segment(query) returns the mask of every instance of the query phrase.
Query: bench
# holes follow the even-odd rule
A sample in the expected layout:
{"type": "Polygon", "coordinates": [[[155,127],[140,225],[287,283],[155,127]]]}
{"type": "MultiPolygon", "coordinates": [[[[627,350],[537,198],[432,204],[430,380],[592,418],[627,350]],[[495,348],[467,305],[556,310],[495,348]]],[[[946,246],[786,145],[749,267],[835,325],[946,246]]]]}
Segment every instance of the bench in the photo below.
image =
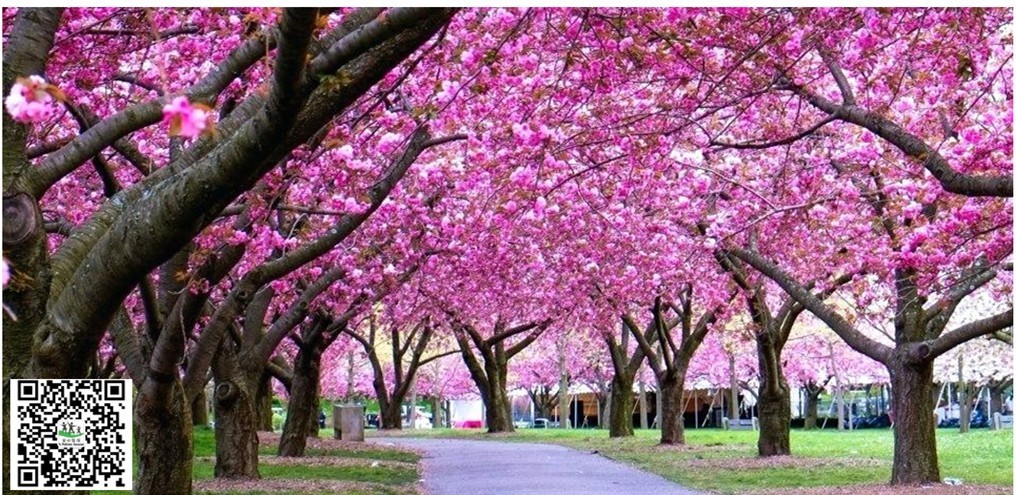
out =
{"type": "Polygon", "coordinates": [[[992,424],[992,428],[997,430],[1000,429],[1013,429],[1013,415],[1003,415],[999,413],[995,413],[992,424]]]}
{"type": "Polygon", "coordinates": [[[737,419],[731,420],[728,418],[723,418],[722,421],[723,429],[728,430],[758,430],[758,423],[757,418],[754,417],[749,419],[737,419]]]}

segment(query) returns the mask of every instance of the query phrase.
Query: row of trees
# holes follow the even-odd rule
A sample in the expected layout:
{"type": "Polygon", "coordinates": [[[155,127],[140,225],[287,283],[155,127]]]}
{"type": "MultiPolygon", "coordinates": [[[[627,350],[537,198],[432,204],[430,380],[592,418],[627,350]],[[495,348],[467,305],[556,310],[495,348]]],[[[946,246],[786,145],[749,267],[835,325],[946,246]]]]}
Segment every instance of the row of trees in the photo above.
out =
{"type": "Polygon", "coordinates": [[[682,443],[681,398],[696,354],[716,363],[720,353],[703,354],[712,333],[744,332],[755,345],[759,383],[760,455],[790,455],[786,342],[803,314],[813,315],[856,351],[885,366],[897,419],[893,484],[939,481],[932,415],[934,360],[964,342],[989,334],[1011,339],[1012,165],[1011,10],[485,9],[359,9],[4,9],[4,31],[4,254],[13,275],[4,290],[4,376],[19,379],[101,375],[112,357],[95,358],[105,337],[139,392],[135,404],[140,493],[190,493],[192,409],[210,380],[214,385],[217,477],[257,477],[259,395],[271,375],[289,384],[291,412],[280,449],[290,456],[303,452],[324,359],[336,342],[352,340],[367,354],[387,426],[424,365],[455,351],[485,402],[490,431],[512,431],[507,370],[533,345],[557,347],[558,383],[566,390],[568,350],[583,334],[602,342],[610,363],[597,379],[611,382],[611,435],[630,435],[631,386],[644,362],[662,391],[662,443],[682,443]]]}

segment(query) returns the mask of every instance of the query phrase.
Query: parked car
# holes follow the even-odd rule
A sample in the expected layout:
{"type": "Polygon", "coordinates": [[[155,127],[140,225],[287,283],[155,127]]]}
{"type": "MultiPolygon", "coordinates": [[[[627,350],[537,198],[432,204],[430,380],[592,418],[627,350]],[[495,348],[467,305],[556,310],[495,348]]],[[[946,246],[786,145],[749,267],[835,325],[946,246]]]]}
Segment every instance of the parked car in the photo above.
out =
{"type": "Polygon", "coordinates": [[[551,428],[559,428],[560,426],[559,422],[550,420],[545,418],[536,418],[533,423],[533,428],[535,429],[544,428],[542,429],[551,428]]]}
{"type": "Polygon", "coordinates": [[[380,420],[379,414],[375,413],[367,413],[365,416],[365,426],[368,428],[375,428],[375,429],[379,428],[380,420]]]}

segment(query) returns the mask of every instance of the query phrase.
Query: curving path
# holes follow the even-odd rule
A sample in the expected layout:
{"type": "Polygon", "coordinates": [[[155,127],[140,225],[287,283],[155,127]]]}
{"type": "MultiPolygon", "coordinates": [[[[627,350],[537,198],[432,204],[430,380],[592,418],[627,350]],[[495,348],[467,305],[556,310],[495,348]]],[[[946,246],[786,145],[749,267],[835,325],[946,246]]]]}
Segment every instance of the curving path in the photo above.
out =
{"type": "Polygon", "coordinates": [[[701,493],[684,488],[653,474],[647,473],[592,453],[578,451],[557,445],[473,440],[380,437],[367,440],[375,443],[405,446],[425,452],[422,459],[422,486],[429,495],[548,494],[580,493],[584,495],[607,494],[700,495],[701,493]]]}

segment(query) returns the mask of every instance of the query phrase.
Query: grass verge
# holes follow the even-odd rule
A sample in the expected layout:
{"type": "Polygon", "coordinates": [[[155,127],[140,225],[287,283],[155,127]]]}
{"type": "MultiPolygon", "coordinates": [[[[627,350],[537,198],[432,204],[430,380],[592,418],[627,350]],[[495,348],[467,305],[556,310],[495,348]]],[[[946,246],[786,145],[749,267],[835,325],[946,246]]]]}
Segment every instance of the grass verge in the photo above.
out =
{"type": "MultiPolygon", "coordinates": [[[[261,495],[332,495],[338,493],[354,495],[417,495],[418,467],[419,454],[400,448],[334,440],[329,438],[331,431],[321,431],[321,438],[309,439],[305,458],[280,458],[276,456],[279,434],[260,434],[259,461],[260,480],[218,480],[214,478],[214,460],[215,448],[214,431],[206,427],[194,429],[195,458],[193,467],[194,493],[261,495]]],[[[94,495],[122,495],[124,491],[92,491],[94,495]]]]}

